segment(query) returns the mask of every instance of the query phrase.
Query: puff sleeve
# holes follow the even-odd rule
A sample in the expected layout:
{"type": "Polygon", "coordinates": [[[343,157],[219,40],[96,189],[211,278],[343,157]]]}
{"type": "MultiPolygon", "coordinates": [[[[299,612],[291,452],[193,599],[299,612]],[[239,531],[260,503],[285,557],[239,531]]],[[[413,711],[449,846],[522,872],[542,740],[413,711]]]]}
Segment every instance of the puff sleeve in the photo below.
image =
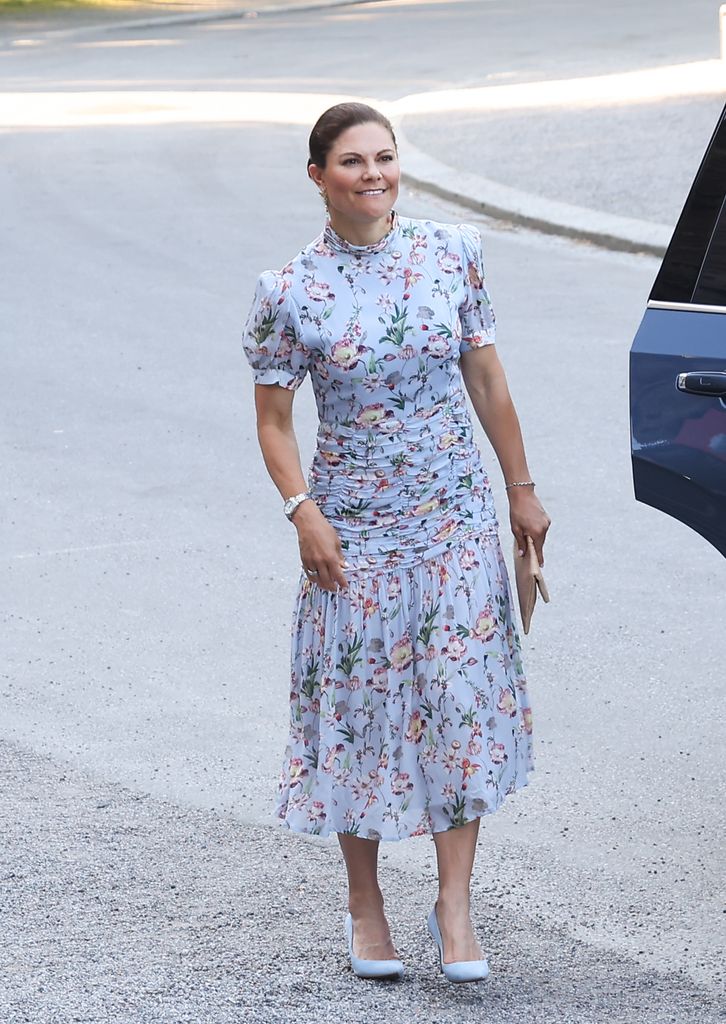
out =
{"type": "Polygon", "coordinates": [[[254,298],[245,323],[243,334],[243,350],[252,370],[254,382],[258,384],[277,384],[289,390],[296,390],[303,381],[309,368],[310,352],[303,340],[303,334],[296,306],[282,273],[268,270],[261,273],[257,281],[254,298]]]}
{"type": "Polygon", "coordinates": [[[495,343],[495,317],[486,284],[482,252],[482,244],[480,232],[475,226],[467,224],[456,225],[461,233],[463,252],[462,264],[464,279],[464,290],[459,306],[459,315],[462,331],[462,336],[459,348],[461,352],[495,343]]]}

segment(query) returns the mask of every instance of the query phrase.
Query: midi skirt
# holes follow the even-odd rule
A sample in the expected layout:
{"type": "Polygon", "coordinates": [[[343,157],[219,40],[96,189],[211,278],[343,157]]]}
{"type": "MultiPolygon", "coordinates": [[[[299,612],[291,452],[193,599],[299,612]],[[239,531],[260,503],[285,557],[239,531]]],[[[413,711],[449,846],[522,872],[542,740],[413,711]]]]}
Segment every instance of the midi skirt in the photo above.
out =
{"type": "Polygon", "coordinates": [[[346,572],[349,586],[334,593],[322,589],[301,572],[291,623],[291,677],[289,730],[273,813],[278,824],[297,832],[325,836],[335,831],[373,840],[390,841],[448,830],[498,810],[506,796],[525,786],[534,767],[531,711],[509,578],[497,529],[490,528],[463,534],[442,551],[407,566],[346,572]]]}

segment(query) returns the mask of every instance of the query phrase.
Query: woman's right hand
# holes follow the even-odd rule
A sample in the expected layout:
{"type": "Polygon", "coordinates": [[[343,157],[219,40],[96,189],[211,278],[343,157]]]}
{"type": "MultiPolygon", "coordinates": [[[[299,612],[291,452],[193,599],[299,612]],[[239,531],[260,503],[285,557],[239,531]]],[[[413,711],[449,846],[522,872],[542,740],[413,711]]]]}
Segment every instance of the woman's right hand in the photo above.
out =
{"type": "Polygon", "coordinates": [[[310,581],[318,584],[323,589],[335,593],[339,587],[347,589],[348,583],[343,571],[346,564],[339,536],[337,532],[324,515],[314,500],[308,499],[301,503],[293,516],[292,521],[298,532],[301,561],[304,568],[317,570],[317,574],[306,576],[310,581]]]}

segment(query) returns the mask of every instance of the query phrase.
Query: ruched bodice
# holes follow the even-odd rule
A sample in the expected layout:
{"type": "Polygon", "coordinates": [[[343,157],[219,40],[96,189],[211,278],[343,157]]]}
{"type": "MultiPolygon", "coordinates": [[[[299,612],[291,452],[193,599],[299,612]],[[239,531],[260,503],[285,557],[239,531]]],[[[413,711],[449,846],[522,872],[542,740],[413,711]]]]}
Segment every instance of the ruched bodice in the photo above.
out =
{"type": "Polygon", "coordinates": [[[480,238],[476,227],[407,219],[394,214],[393,228],[379,241],[369,246],[355,246],[338,236],[328,220],[322,234],[280,271],[261,274],[245,335],[246,350],[259,383],[275,382],[294,390],[310,372],[319,418],[316,450],[307,483],[316,501],[337,528],[351,567],[407,565],[440,551],[467,532],[498,529],[489,484],[476,444],[459,366],[461,352],[494,342],[494,318],[484,278],[480,238]]]}

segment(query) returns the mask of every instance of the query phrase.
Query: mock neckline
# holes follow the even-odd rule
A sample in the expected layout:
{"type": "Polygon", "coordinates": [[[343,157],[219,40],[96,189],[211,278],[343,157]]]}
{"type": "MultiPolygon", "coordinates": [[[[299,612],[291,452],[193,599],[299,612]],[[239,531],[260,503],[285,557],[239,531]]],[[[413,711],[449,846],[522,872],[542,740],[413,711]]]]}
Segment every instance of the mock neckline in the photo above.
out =
{"type": "Polygon", "coordinates": [[[332,248],[340,252],[355,255],[363,255],[374,254],[386,251],[392,244],[398,235],[399,219],[397,212],[392,210],[392,225],[388,232],[377,242],[365,245],[356,245],[343,238],[335,230],[332,226],[328,215],[323,232],[325,242],[332,248]]]}

